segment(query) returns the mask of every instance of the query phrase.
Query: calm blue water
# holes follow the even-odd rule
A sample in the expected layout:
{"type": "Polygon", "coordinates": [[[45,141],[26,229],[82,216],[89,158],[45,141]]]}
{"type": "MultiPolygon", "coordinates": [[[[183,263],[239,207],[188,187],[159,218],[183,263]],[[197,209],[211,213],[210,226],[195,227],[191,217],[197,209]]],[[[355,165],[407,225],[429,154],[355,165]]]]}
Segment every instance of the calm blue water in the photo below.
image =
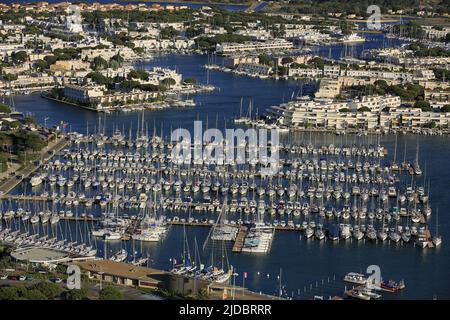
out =
{"type": "MultiPolygon", "coordinates": [[[[450,238],[450,197],[448,193],[450,177],[448,162],[450,155],[450,142],[449,137],[399,136],[397,159],[403,159],[403,142],[407,142],[406,159],[412,161],[415,157],[416,144],[420,145],[419,158],[426,175],[431,181],[431,202],[434,208],[439,208],[439,230],[445,239],[440,249],[421,250],[410,246],[348,242],[342,243],[308,241],[299,238],[300,234],[295,232],[276,232],[270,253],[266,255],[236,254],[227,251],[228,259],[240,275],[236,279],[236,284],[242,285],[242,272],[249,272],[244,285],[256,291],[277,295],[279,283],[277,276],[282,268],[282,284],[290,297],[304,299],[310,298],[315,294],[333,295],[343,293],[345,284],[340,280],[348,271],[364,272],[369,265],[376,264],[381,267],[382,275],[385,279],[405,280],[407,287],[401,294],[384,294],[385,299],[401,298],[414,299],[450,298],[450,279],[447,274],[450,269],[450,252],[446,240],[450,238]]],[[[269,106],[289,100],[293,92],[297,93],[301,86],[301,82],[262,80],[218,72],[209,72],[209,82],[221,89],[215,92],[193,96],[199,105],[194,109],[171,109],[163,111],[144,112],[150,131],[155,123],[158,133],[162,124],[166,137],[172,128],[182,127],[191,128],[197,118],[209,123],[209,127],[214,126],[217,115],[219,128],[232,125],[231,119],[239,114],[240,100],[244,96],[244,112],[252,96],[254,106],[261,113],[269,106]]],[[[98,123],[98,114],[42,99],[37,95],[16,97],[17,110],[30,112],[37,117],[38,121],[50,125],[58,124],[61,120],[68,121],[71,129],[85,133],[88,123],[91,132],[98,123]]],[[[150,253],[152,266],[169,270],[171,264],[170,257],[179,257],[183,250],[183,227],[173,227],[162,244],[145,244],[142,251],[150,253]]],[[[200,66],[207,62],[207,56],[188,56],[161,56],[147,63],[148,66],[158,65],[176,68],[186,77],[192,76],[205,83],[207,78],[206,71],[200,66]]],[[[114,126],[127,129],[132,122],[136,125],[139,113],[106,115],[107,132],[111,132],[114,126]]],[[[195,237],[201,249],[208,232],[207,227],[186,228],[187,237],[193,253],[195,237]]],[[[305,140],[317,143],[335,141],[336,136],[320,134],[315,135],[305,134],[305,140]]],[[[393,156],[394,136],[382,136],[381,143],[389,148],[389,157],[393,156]]],[[[107,251],[114,252],[123,244],[131,247],[131,243],[108,243],[107,251]]],[[[344,48],[337,46],[332,46],[332,56],[340,56],[344,48]]],[[[212,249],[208,247],[201,255],[207,260],[211,255],[212,249]]],[[[71,224],[72,230],[80,229],[80,233],[84,233],[86,226],[81,227],[71,224]]],[[[383,39],[377,39],[378,44],[365,43],[365,47],[372,45],[382,45],[383,39]]],[[[303,88],[304,94],[313,89],[306,83],[303,88]]],[[[329,48],[321,48],[322,55],[328,56],[329,48]]],[[[432,216],[430,226],[434,230],[436,216],[432,216]]],[[[98,247],[103,250],[102,242],[97,241],[98,247]]],[[[355,50],[361,51],[361,46],[356,46],[355,50]]],[[[137,244],[135,249],[141,252],[137,244]]],[[[349,141],[355,138],[348,136],[349,141]]]]}

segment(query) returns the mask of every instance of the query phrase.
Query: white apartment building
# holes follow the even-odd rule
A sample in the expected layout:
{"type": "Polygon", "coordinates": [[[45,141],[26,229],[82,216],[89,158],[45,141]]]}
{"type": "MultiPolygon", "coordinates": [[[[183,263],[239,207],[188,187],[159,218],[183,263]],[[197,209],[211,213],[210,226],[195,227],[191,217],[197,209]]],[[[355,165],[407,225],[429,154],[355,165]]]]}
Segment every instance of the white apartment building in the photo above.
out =
{"type": "Polygon", "coordinates": [[[442,39],[446,37],[449,32],[450,34],[450,27],[446,27],[436,28],[432,26],[422,26],[422,28],[429,39],[442,39]]]}
{"type": "Polygon", "coordinates": [[[137,56],[133,50],[127,47],[122,47],[118,48],[114,48],[96,49],[83,49],[81,52],[81,59],[84,60],[92,61],[93,59],[97,57],[101,57],[107,60],[111,59],[114,55],[120,54],[120,56],[126,60],[130,60],[138,57],[137,56]]]}
{"type": "Polygon", "coordinates": [[[231,43],[222,43],[216,45],[216,52],[220,54],[232,54],[238,52],[251,52],[263,50],[271,51],[272,50],[288,50],[294,48],[292,43],[282,39],[277,39],[275,40],[271,40],[260,42],[231,43]]]}
{"type": "Polygon", "coordinates": [[[315,68],[289,68],[288,72],[288,76],[291,77],[306,77],[317,78],[322,76],[323,75],[323,71],[321,69],[315,68]]]}
{"type": "Polygon", "coordinates": [[[271,107],[270,113],[278,118],[278,124],[290,127],[317,127],[339,129],[344,129],[350,127],[372,129],[379,127],[379,120],[382,109],[386,106],[392,107],[395,111],[400,105],[400,98],[387,95],[385,96],[373,96],[349,102],[323,101],[294,101],[276,106],[271,107]],[[362,107],[368,107],[371,111],[364,112],[356,111],[362,107]]]}
{"type": "Polygon", "coordinates": [[[159,67],[152,67],[154,68],[148,71],[147,71],[149,75],[149,79],[146,81],[139,81],[143,84],[148,84],[159,85],[165,80],[163,79],[171,78],[175,80],[175,83],[174,87],[179,86],[181,83],[182,79],[182,75],[171,69],[159,67]]]}
{"type": "Polygon", "coordinates": [[[381,112],[385,107],[392,108],[396,108],[401,105],[401,101],[400,97],[391,95],[385,95],[383,96],[364,96],[360,99],[356,99],[348,103],[349,109],[353,111],[356,111],[361,108],[368,108],[372,112],[381,112]]]}
{"type": "Polygon", "coordinates": [[[92,98],[97,98],[103,96],[105,90],[106,90],[105,86],[93,85],[82,86],[78,85],[66,85],[64,88],[64,96],[73,100],[80,103],[89,103],[92,98]]]}

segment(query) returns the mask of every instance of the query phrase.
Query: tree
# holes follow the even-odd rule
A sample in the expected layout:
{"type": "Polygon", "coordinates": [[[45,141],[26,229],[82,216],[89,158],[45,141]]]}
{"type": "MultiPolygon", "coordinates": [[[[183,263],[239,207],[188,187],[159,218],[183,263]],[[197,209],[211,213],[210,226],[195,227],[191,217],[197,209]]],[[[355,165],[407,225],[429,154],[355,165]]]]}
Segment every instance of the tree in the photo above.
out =
{"type": "Polygon", "coordinates": [[[208,293],[206,289],[207,288],[201,288],[198,292],[196,296],[197,299],[200,300],[206,300],[208,297],[208,293]]]}
{"type": "Polygon", "coordinates": [[[288,71],[288,68],[283,66],[279,66],[278,69],[278,74],[279,76],[283,76],[287,75],[288,71]]]}
{"type": "Polygon", "coordinates": [[[17,64],[21,64],[28,60],[28,54],[24,51],[19,51],[11,54],[11,56],[13,63],[17,64]]]}
{"type": "Polygon", "coordinates": [[[100,291],[99,298],[101,300],[118,300],[122,299],[122,293],[118,290],[115,288],[111,286],[107,286],[100,291]]]}
{"type": "Polygon", "coordinates": [[[370,112],[371,111],[370,108],[364,106],[364,107],[359,108],[358,111],[359,112],[370,112]]]}
{"type": "Polygon", "coordinates": [[[427,101],[421,100],[417,100],[414,104],[414,108],[419,108],[423,110],[421,111],[432,111],[432,109],[427,101]]]}
{"type": "Polygon", "coordinates": [[[65,292],[64,297],[67,300],[82,300],[87,299],[87,293],[88,293],[87,289],[83,288],[79,289],[73,289],[65,292]]]}
{"type": "Polygon", "coordinates": [[[26,124],[29,125],[36,125],[37,123],[36,119],[34,117],[30,116],[26,116],[25,119],[26,124]]]}
{"type": "Polygon", "coordinates": [[[259,63],[265,65],[272,65],[273,63],[272,59],[266,54],[261,54],[257,57],[259,58],[259,63]]]}
{"type": "Polygon", "coordinates": [[[11,113],[11,108],[8,106],[2,103],[0,103],[0,113],[11,113]]]}
{"type": "Polygon", "coordinates": [[[440,108],[441,112],[450,112],[450,104],[446,104],[448,105],[444,105],[441,109],[440,108]]]}
{"type": "Polygon", "coordinates": [[[49,56],[45,56],[44,59],[47,63],[48,66],[51,66],[52,65],[58,60],[56,56],[52,55],[47,55],[49,56]]]}
{"type": "Polygon", "coordinates": [[[37,290],[41,292],[43,295],[49,299],[55,298],[55,297],[60,295],[62,290],[57,284],[50,282],[46,281],[42,281],[34,285],[32,288],[37,290]]]}
{"type": "Polygon", "coordinates": [[[340,22],[340,26],[342,34],[347,35],[351,34],[352,32],[352,28],[351,24],[349,24],[347,20],[344,20],[340,22]]]}
{"type": "Polygon", "coordinates": [[[108,62],[103,58],[99,56],[98,56],[94,58],[91,64],[91,68],[97,71],[100,70],[104,69],[108,67],[108,62]]]}
{"type": "Polygon", "coordinates": [[[17,289],[16,287],[0,287],[0,300],[15,300],[18,298],[17,289]]]}
{"type": "Polygon", "coordinates": [[[166,78],[162,80],[162,84],[165,86],[171,88],[169,87],[176,84],[176,81],[172,78],[166,78]]]}
{"type": "Polygon", "coordinates": [[[310,63],[312,63],[316,68],[323,69],[325,64],[325,62],[322,58],[318,57],[313,57],[315,58],[311,59],[310,63]]]}
{"type": "Polygon", "coordinates": [[[6,81],[14,81],[18,79],[18,78],[17,74],[8,73],[3,75],[3,79],[6,81]]]}
{"type": "Polygon", "coordinates": [[[160,33],[160,37],[163,39],[171,39],[179,35],[179,32],[172,27],[171,26],[166,28],[161,29],[160,33]]]}
{"type": "Polygon", "coordinates": [[[47,300],[47,298],[45,294],[40,291],[36,289],[30,289],[32,290],[28,290],[25,296],[27,300],[47,300]]]}
{"type": "Polygon", "coordinates": [[[123,80],[121,84],[122,88],[123,88],[128,91],[130,91],[132,90],[140,87],[140,83],[139,81],[131,80],[123,80]]]}
{"type": "Polygon", "coordinates": [[[289,64],[294,62],[292,61],[294,61],[292,57],[283,57],[282,60],[282,64],[284,65],[289,64]]]}
{"type": "Polygon", "coordinates": [[[90,72],[86,77],[91,79],[94,82],[99,85],[106,85],[111,83],[112,81],[112,79],[107,77],[102,74],[98,72],[90,72]]]}
{"type": "Polygon", "coordinates": [[[34,64],[35,68],[40,71],[43,71],[49,67],[48,63],[47,62],[47,61],[40,59],[38,60],[36,60],[34,64]]]}
{"type": "Polygon", "coordinates": [[[148,79],[149,75],[149,73],[144,70],[139,70],[133,69],[128,73],[127,77],[129,80],[133,79],[137,79],[144,80],[148,79]]]}
{"type": "Polygon", "coordinates": [[[184,80],[183,82],[187,84],[197,85],[195,84],[197,84],[197,80],[196,79],[192,77],[189,77],[185,79],[184,80]]]}

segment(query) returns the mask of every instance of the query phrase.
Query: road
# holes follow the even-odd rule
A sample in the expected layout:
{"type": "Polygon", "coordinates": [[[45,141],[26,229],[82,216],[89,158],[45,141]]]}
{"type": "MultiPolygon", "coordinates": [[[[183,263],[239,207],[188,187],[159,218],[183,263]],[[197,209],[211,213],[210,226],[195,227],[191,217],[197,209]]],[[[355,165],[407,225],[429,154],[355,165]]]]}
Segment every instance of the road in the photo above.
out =
{"type": "MultiPolygon", "coordinates": [[[[28,164],[6,180],[0,187],[0,196],[8,193],[24,179],[28,177],[32,173],[38,169],[40,165],[34,162],[28,164]]],[[[47,147],[42,150],[39,158],[44,162],[48,161],[53,155],[69,144],[69,140],[64,137],[60,137],[59,139],[50,143],[47,147]]]]}

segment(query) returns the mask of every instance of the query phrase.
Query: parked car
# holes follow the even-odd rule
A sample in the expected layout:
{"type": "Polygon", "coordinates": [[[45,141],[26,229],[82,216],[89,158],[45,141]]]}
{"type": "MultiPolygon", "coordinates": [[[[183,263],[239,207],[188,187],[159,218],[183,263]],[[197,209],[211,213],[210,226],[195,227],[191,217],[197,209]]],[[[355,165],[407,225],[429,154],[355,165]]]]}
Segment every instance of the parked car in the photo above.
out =
{"type": "Polygon", "coordinates": [[[8,276],[6,275],[0,275],[0,280],[4,280],[8,279],[8,276]]]}
{"type": "Polygon", "coordinates": [[[24,275],[20,275],[18,279],[20,281],[24,281],[28,278],[24,275]]]}
{"type": "Polygon", "coordinates": [[[62,283],[63,280],[60,278],[55,278],[51,279],[52,282],[57,283],[57,284],[62,283]]]}

